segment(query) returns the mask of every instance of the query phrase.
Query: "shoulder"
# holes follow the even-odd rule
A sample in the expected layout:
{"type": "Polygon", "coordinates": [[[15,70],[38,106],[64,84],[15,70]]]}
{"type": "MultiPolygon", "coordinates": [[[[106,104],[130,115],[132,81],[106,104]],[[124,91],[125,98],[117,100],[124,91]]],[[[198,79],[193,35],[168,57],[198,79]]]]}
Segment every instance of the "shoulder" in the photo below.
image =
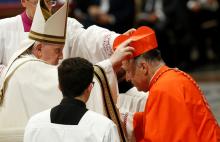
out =
{"type": "Polygon", "coordinates": [[[103,115],[100,114],[92,111],[88,110],[81,120],[80,121],[79,125],[88,129],[89,129],[92,134],[99,137],[98,139],[104,139],[105,136],[111,134],[116,133],[117,131],[116,125],[109,119],[103,115]]]}
{"type": "Polygon", "coordinates": [[[18,59],[18,63],[20,59],[21,63],[23,59],[23,63],[20,68],[21,70],[23,69],[27,69],[29,71],[37,71],[42,72],[57,71],[57,70],[56,66],[48,64],[41,60],[35,58],[29,57],[25,57],[25,58],[23,58],[18,59]],[[25,59],[26,58],[26,62],[25,59]]]}
{"type": "Polygon", "coordinates": [[[20,58],[15,61],[12,65],[11,68],[11,72],[13,73],[13,77],[11,78],[16,78],[20,80],[21,79],[24,81],[22,78],[25,76],[28,76],[25,81],[36,80],[42,80],[42,82],[44,82],[43,80],[54,80],[54,82],[57,78],[57,67],[52,65],[50,65],[40,60],[30,57],[26,57],[24,58],[20,58]]]}
{"type": "Polygon", "coordinates": [[[189,95],[191,91],[194,90],[197,92],[195,82],[189,75],[177,69],[173,69],[169,71],[168,71],[161,75],[161,76],[153,85],[149,92],[150,96],[149,99],[153,97],[155,99],[165,100],[168,99],[173,101],[182,102],[185,98],[188,93],[189,95]],[[164,99],[161,99],[162,98],[164,99]]]}
{"type": "Polygon", "coordinates": [[[109,119],[105,116],[96,112],[89,110],[88,110],[86,114],[89,116],[91,116],[97,118],[99,120],[103,120],[107,122],[108,122],[111,120],[109,119]]]}
{"type": "Polygon", "coordinates": [[[115,125],[112,120],[111,120],[105,116],[96,112],[88,110],[86,114],[83,116],[86,116],[82,118],[83,121],[84,119],[86,123],[88,123],[92,124],[92,123],[96,124],[101,128],[106,128],[110,126],[112,127],[115,126],[115,125]],[[92,118],[94,119],[91,119],[92,118]]]}
{"type": "Polygon", "coordinates": [[[5,18],[0,20],[0,26],[8,26],[12,25],[15,26],[12,24],[15,24],[19,21],[17,20],[21,20],[21,16],[19,15],[16,16],[7,18],[5,18]]]}
{"type": "Polygon", "coordinates": [[[180,88],[186,84],[186,83],[190,83],[189,79],[189,75],[177,69],[172,69],[162,74],[158,79],[153,86],[154,90],[155,89],[159,88],[162,92],[163,91],[170,90],[168,91],[174,90],[180,88]]]}
{"type": "Polygon", "coordinates": [[[28,125],[32,124],[35,124],[45,122],[50,122],[50,113],[51,109],[49,109],[44,111],[43,111],[36,114],[31,117],[28,123],[30,124],[28,125]]]}

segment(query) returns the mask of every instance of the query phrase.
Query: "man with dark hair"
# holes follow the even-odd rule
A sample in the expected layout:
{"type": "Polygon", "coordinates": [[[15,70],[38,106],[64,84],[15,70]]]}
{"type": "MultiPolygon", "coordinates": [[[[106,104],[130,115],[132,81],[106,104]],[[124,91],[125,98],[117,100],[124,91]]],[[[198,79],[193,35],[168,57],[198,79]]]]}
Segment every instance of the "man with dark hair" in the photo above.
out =
{"type": "Polygon", "coordinates": [[[176,68],[170,68],[166,66],[157,47],[156,37],[154,31],[148,27],[142,27],[129,36],[122,35],[116,38],[116,46],[125,40],[130,39],[135,40],[128,45],[135,48],[134,57],[124,61],[122,65],[126,72],[126,79],[130,81],[139,91],[150,92],[146,103],[144,112],[139,112],[132,114],[126,113],[124,119],[127,129],[132,127],[134,131],[136,140],[138,142],[142,142],[146,141],[153,142],[205,142],[219,142],[220,138],[220,129],[218,124],[210,109],[210,108],[203,94],[195,81],[187,74],[176,68]]]}
{"type": "Polygon", "coordinates": [[[51,109],[42,112],[32,117],[29,122],[26,128],[24,138],[24,142],[43,142],[54,141],[65,142],[69,141],[82,142],[88,141],[93,142],[118,142],[120,141],[116,126],[111,120],[104,116],[95,112],[91,111],[86,108],[86,103],[89,97],[94,84],[93,83],[94,69],[92,64],[88,61],[82,58],[78,57],[64,60],[58,68],[58,73],[59,87],[63,95],[63,98],[60,104],[51,109]]]}
{"type": "Polygon", "coordinates": [[[70,97],[72,96],[77,97],[77,96],[82,94],[82,93],[85,89],[92,81],[93,79],[94,69],[92,64],[86,60],[80,59],[82,58],[76,57],[78,58],[71,58],[67,60],[64,60],[60,66],[58,68],[58,77],[60,89],[64,96],[65,97],[70,97]]]}

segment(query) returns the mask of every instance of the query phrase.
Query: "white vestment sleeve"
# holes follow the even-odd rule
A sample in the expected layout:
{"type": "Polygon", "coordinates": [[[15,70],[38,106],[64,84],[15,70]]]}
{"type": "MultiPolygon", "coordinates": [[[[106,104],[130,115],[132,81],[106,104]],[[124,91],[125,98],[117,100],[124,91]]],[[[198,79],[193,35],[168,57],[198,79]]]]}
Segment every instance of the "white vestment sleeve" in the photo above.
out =
{"type": "Polygon", "coordinates": [[[113,69],[111,61],[109,59],[105,60],[101,62],[100,62],[96,64],[103,68],[106,74],[106,76],[108,80],[109,86],[111,90],[112,95],[117,95],[118,97],[119,92],[118,88],[118,84],[116,75],[113,69]]]}
{"type": "MultiPolygon", "coordinates": [[[[99,83],[97,79],[97,78],[94,77],[94,81],[95,83],[90,95],[89,99],[86,104],[87,108],[96,112],[103,114],[105,114],[103,105],[104,106],[101,88],[99,83]]],[[[109,59],[103,61],[98,63],[99,66],[102,67],[106,74],[106,76],[108,80],[111,91],[113,95],[118,95],[119,90],[118,92],[117,79],[115,73],[112,67],[112,65],[109,59]]]]}
{"type": "Polygon", "coordinates": [[[64,58],[69,57],[82,57],[88,60],[94,64],[98,62],[108,58],[112,55],[113,51],[112,52],[112,47],[114,40],[114,39],[119,35],[114,32],[108,30],[97,26],[90,26],[89,28],[85,29],[84,29],[82,25],[78,23],[75,19],[72,19],[68,18],[68,26],[67,31],[68,31],[67,35],[68,39],[68,46],[72,46],[70,47],[65,49],[64,54],[64,58]],[[68,52],[70,53],[68,56],[68,52]]]}
{"type": "Polygon", "coordinates": [[[120,115],[120,119],[121,119],[126,130],[127,136],[128,141],[129,141],[133,142],[135,139],[133,131],[133,116],[135,112],[143,112],[145,108],[146,101],[149,94],[147,91],[147,93],[138,91],[135,87],[133,87],[125,93],[120,94],[118,97],[117,102],[117,106],[119,110],[120,115]]]}

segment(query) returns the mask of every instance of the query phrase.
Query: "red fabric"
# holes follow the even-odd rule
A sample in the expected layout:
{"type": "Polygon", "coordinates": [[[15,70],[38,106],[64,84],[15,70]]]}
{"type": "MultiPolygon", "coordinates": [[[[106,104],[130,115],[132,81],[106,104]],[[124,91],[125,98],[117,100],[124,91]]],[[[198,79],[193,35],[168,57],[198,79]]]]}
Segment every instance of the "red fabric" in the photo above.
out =
{"type": "Polygon", "coordinates": [[[142,133],[144,132],[139,130],[143,130],[144,127],[142,126],[144,126],[143,121],[143,112],[138,112],[134,114],[134,120],[136,121],[133,121],[133,128],[135,133],[136,139],[136,141],[141,141],[141,137],[142,138],[144,134],[142,133]]]}
{"type": "Polygon", "coordinates": [[[30,32],[31,24],[32,26],[32,21],[27,15],[25,11],[21,14],[24,30],[26,32],[30,32]]]}
{"type": "Polygon", "coordinates": [[[171,69],[164,65],[156,74],[152,80],[150,86],[149,96],[145,107],[145,111],[142,119],[138,117],[134,117],[134,124],[143,124],[143,128],[139,129],[134,129],[137,142],[198,142],[217,142],[219,135],[219,127],[216,120],[211,112],[203,94],[201,92],[194,80],[188,75],[176,69],[171,69]],[[144,135],[137,135],[142,134],[144,135]]]}
{"type": "Polygon", "coordinates": [[[118,46],[119,45],[128,39],[132,39],[132,42],[128,45],[135,48],[135,52],[133,54],[134,57],[138,56],[157,47],[157,45],[158,47],[155,33],[151,28],[144,26],[140,27],[136,30],[136,31],[129,35],[121,35],[115,38],[117,39],[114,40],[113,47],[114,51],[118,46]]]}

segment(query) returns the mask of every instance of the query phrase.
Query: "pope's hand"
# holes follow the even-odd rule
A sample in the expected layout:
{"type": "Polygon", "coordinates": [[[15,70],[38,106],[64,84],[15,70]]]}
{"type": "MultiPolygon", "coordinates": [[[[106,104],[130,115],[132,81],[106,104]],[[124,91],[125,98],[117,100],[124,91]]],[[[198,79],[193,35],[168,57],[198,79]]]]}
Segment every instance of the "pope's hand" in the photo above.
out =
{"type": "Polygon", "coordinates": [[[131,34],[137,30],[133,28],[132,28],[130,29],[124,33],[123,34],[123,35],[127,35],[127,36],[131,34]]]}
{"type": "Polygon", "coordinates": [[[117,72],[120,68],[122,64],[122,61],[132,56],[135,49],[132,47],[128,46],[128,44],[133,40],[129,39],[128,39],[118,46],[110,58],[110,60],[112,64],[114,71],[117,72]]]}

